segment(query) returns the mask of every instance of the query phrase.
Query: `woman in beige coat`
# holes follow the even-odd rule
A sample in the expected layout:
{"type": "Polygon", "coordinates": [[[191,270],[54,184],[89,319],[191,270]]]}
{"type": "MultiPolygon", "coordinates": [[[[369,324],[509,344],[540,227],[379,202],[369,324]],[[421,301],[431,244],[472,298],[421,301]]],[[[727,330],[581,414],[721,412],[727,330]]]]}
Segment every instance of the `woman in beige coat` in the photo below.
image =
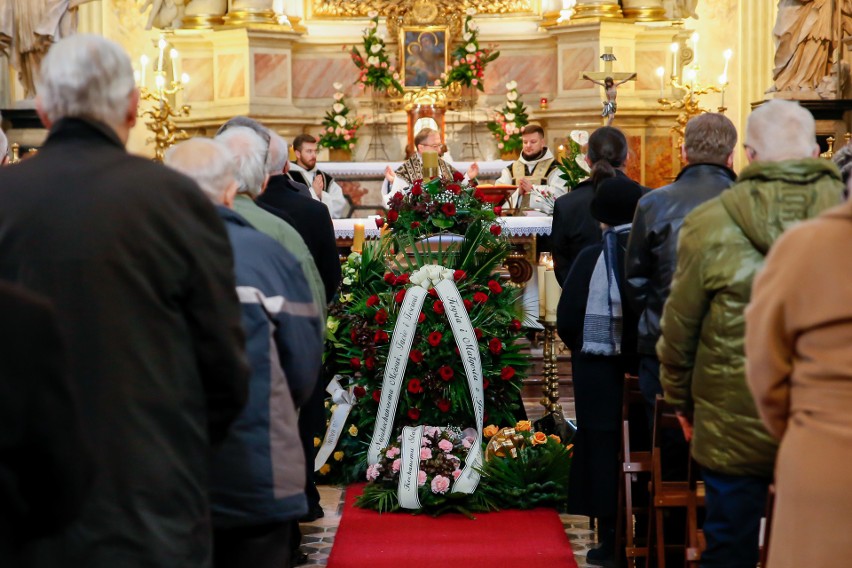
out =
{"type": "Polygon", "coordinates": [[[789,230],[773,245],[763,270],[755,280],[751,303],[746,312],[747,380],[763,420],[770,432],[781,441],[776,464],[776,501],[768,559],[769,568],[847,565],[852,554],[852,376],[852,203],[846,203],[789,230]]]}

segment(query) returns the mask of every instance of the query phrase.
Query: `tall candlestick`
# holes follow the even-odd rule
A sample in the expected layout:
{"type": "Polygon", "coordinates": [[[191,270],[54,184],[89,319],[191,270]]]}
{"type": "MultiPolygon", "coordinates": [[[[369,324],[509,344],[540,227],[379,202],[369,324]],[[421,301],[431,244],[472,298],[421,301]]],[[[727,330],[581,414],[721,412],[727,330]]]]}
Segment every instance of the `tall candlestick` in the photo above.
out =
{"type": "Polygon", "coordinates": [[[671,44],[670,49],[672,56],[672,66],[671,77],[678,77],[678,60],[679,44],[675,42],[671,44]]]}
{"type": "Polygon", "coordinates": [[[363,245],[365,237],[365,227],[363,223],[354,223],[354,231],[353,242],[351,248],[352,252],[356,252],[360,253],[363,249],[363,245]]]}
{"type": "Polygon", "coordinates": [[[179,55],[178,51],[176,49],[172,48],[169,53],[171,62],[172,70],[173,83],[178,83],[178,77],[177,62],[179,55]]]}
{"type": "Polygon", "coordinates": [[[656,68],[656,73],[659,78],[660,96],[661,100],[664,96],[664,78],[665,70],[663,66],[656,68]]]}
{"type": "Polygon", "coordinates": [[[145,54],[142,54],[140,58],[141,70],[141,77],[140,86],[144,87],[146,84],[146,77],[147,67],[150,61],[149,57],[145,54]]]}
{"type": "Polygon", "coordinates": [[[157,72],[162,72],[163,68],[164,53],[167,43],[165,39],[161,37],[159,40],[158,45],[159,51],[157,68],[156,69],[157,72]]]}
{"type": "Polygon", "coordinates": [[[561,289],[556,278],[554,270],[545,270],[545,292],[546,296],[545,322],[556,322],[557,318],[557,310],[561,293],[561,289]]]}
{"type": "Polygon", "coordinates": [[[434,151],[423,151],[422,156],[424,178],[432,179],[439,176],[438,159],[438,154],[434,151]]]}

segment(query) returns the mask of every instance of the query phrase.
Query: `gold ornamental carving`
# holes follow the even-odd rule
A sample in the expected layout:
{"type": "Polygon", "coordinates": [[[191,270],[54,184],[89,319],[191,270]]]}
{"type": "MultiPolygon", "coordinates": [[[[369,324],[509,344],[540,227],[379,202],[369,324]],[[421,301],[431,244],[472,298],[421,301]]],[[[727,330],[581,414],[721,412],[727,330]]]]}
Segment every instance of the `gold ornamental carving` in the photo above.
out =
{"type": "MultiPolygon", "coordinates": [[[[391,12],[396,12],[401,5],[409,5],[404,9],[409,10],[412,2],[394,0],[311,0],[310,9],[312,18],[332,18],[365,17],[371,10],[375,10],[384,15],[390,16],[391,12]]],[[[472,0],[433,0],[422,3],[433,5],[436,15],[450,11],[464,13],[465,9],[472,8],[476,9],[478,14],[532,14],[536,12],[540,0],[493,0],[489,2],[484,2],[472,0]]]]}

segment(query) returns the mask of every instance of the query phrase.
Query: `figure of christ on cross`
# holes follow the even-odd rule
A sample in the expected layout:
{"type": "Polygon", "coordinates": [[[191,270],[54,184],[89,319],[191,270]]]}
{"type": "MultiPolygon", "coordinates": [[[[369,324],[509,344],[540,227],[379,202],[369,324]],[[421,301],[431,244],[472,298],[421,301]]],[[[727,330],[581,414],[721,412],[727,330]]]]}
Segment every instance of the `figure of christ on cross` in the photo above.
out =
{"type": "Polygon", "coordinates": [[[606,121],[605,125],[610,126],[614,120],[617,109],[617,88],[628,81],[635,80],[637,76],[636,72],[630,73],[616,73],[612,71],[612,61],[616,60],[611,47],[605,47],[604,52],[600,57],[604,62],[604,70],[597,72],[585,72],[580,75],[582,79],[591,81],[593,83],[599,85],[605,89],[606,99],[603,103],[603,109],[601,115],[606,121]]]}

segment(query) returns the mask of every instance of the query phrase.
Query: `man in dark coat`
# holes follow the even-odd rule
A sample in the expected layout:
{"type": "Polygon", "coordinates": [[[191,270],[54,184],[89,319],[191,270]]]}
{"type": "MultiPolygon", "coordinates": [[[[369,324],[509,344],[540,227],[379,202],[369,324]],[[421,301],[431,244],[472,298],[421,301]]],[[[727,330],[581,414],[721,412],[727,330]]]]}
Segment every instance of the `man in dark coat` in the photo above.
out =
{"type": "Polygon", "coordinates": [[[66,374],[60,339],[53,310],[45,300],[16,286],[0,282],[0,425],[0,566],[11,568],[18,565],[20,551],[39,537],[56,532],[69,524],[78,515],[89,488],[93,471],[90,451],[83,441],[78,407],[66,374]]]}
{"type": "Polygon", "coordinates": [[[247,399],[247,372],[239,304],[235,291],[231,249],[220,218],[193,181],[151,161],[127,154],[124,145],[137,115],[138,98],[130,60],[118,44],[98,36],[74,35],[54,45],[42,63],[37,110],[50,135],[37,156],[0,173],[0,278],[16,281],[52,300],[68,354],[70,379],[79,393],[84,427],[94,451],[96,470],[95,482],[78,520],[53,541],[40,543],[32,559],[35,566],[137,567],[208,567],[212,553],[207,481],[210,447],[221,442],[247,399]]]}
{"type": "Polygon", "coordinates": [[[691,119],[686,127],[681,159],[688,165],[680,173],[674,183],[651,192],[640,199],[631,230],[626,257],[627,299],[640,316],[638,334],[638,351],[640,355],[639,380],[641,389],[648,405],[649,416],[653,416],[656,395],[663,393],[659,378],[659,361],[656,355],[656,345],[660,335],[660,321],[677,263],[676,251],[679,232],[684,219],[689,212],[702,203],[718,195],[735,181],[736,175],[731,169],[737,137],[736,129],[732,122],[722,114],[707,113],[691,119]]]}

